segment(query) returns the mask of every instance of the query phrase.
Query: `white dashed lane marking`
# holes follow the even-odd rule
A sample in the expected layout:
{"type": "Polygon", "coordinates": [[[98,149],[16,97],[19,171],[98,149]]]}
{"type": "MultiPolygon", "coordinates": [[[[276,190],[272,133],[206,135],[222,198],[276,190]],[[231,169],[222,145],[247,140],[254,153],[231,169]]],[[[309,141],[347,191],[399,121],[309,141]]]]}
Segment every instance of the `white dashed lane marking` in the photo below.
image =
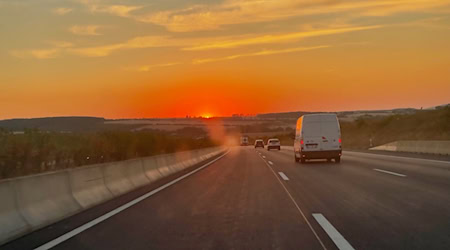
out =
{"type": "Polygon", "coordinates": [[[278,172],[282,179],[286,181],[290,180],[289,179],[283,172],[278,172]]]}
{"type": "Polygon", "coordinates": [[[402,177],[406,177],[406,175],[393,172],[385,170],[378,169],[374,169],[372,170],[388,174],[397,176],[402,177]]]}
{"type": "Polygon", "coordinates": [[[312,215],[328,235],[338,248],[338,249],[343,250],[354,250],[354,249],[350,244],[336,229],[321,213],[314,213],[316,214],[312,214],[312,215]]]}

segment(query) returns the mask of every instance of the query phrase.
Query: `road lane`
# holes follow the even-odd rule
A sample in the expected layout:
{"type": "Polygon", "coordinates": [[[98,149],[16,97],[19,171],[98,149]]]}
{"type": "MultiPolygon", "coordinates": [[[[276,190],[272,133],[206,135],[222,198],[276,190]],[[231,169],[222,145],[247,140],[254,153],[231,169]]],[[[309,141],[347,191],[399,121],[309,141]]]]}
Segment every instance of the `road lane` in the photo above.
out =
{"type": "Polygon", "coordinates": [[[319,243],[305,223],[298,215],[297,211],[276,180],[252,148],[235,148],[227,156],[209,167],[124,211],[120,214],[109,219],[59,245],[54,249],[81,249],[85,248],[96,249],[174,249],[178,248],[191,249],[301,249],[322,249],[319,243]]]}
{"type": "MultiPolygon", "coordinates": [[[[396,176],[377,173],[373,168],[389,169],[390,161],[365,159],[366,166],[359,166],[359,159],[354,160],[355,156],[348,157],[344,154],[341,164],[321,162],[313,162],[302,165],[294,162],[293,151],[283,151],[266,153],[267,159],[274,163],[273,168],[286,174],[290,180],[286,185],[302,209],[314,213],[322,213],[356,249],[450,249],[450,181],[447,170],[426,165],[421,160],[421,166],[407,173],[413,173],[414,177],[400,178],[396,176]],[[430,181],[430,175],[424,173],[426,169],[431,169],[434,175],[439,170],[441,176],[437,182],[430,181]]],[[[407,159],[403,162],[394,162],[393,164],[409,165],[411,160],[407,159]]],[[[404,171],[407,166],[401,166],[404,171]]]]}

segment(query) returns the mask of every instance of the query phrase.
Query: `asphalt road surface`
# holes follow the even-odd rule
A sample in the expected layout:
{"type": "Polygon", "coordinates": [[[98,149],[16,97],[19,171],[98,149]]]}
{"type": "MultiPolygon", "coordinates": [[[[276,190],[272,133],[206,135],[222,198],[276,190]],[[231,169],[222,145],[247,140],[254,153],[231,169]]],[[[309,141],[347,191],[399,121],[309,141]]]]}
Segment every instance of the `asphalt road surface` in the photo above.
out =
{"type": "MultiPolygon", "coordinates": [[[[312,161],[305,164],[295,163],[292,151],[288,149],[268,151],[251,147],[236,147],[230,149],[229,153],[203,169],[181,180],[98,224],[78,233],[57,245],[53,249],[450,249],[450,162],[409,158],[353,152],[344,152],[341,163],[337,164],[324,161],[312,161]]],[[[65,220],[4,245],[4,249],[29,249],[41,246],[50,241],[155,188],[164,183],[158,183],[129,198],[123,197],[86,211],[65,220]]]]}

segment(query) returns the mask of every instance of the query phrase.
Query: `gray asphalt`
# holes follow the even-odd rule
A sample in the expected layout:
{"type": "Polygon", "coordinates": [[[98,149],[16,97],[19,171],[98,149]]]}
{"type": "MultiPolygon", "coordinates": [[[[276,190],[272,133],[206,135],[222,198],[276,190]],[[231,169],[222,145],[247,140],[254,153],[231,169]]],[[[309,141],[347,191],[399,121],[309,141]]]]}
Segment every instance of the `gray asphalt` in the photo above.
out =
{"type": "MultiPolygon", "coordinates": [[[[444,162],[351,152],[344,152],[341,164],[314,161],[303,164],[294,162],[293,152],[288,149],[270,151],[248,147],[235,147],[221,159],[206,168],[97,225],[58,245],[54,249],[325,249],[337,249],[336,245],[312,215],[321,213],[354,249],[450,249],[450,164],[444,162]],[[373,169],[393,172],[405,176],[400,176],[377,171],[373,169]],[[283,180],[278,173],[283,172],[290,180],[283,180]]],[[[68,231],[105,212],[96,208],[74,216],[53,226],[59,230],[44,229],[2,246],[6,249],[21,249],[32,248],[45,243],[51,238],[68,231]]],[[[102,210],[112,209],[107,203],[102,210]]]]}

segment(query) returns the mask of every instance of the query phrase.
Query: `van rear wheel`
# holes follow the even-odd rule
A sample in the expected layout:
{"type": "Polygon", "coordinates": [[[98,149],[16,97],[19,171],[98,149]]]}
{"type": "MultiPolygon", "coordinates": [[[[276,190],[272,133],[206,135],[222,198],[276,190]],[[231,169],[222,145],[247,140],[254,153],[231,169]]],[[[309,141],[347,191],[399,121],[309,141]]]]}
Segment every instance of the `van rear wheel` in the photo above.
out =
{"type": "Polygon", "coordinates": [[[340,163],[341,157],[340,156],[338,157],[335,158],[335,163],[340,163]]]}
{"type": "Polygon", "coordinates": [[[306,161],[306,159],[302,157],[300,160],[301,163],[305,163],[306,161]]]}
{"type": "Polygon", "coordinates": [[[295,162],[299,162],[300,161],[300,157],[299,159],[298,157],[294,155],[295,161],[295,162]]]}

